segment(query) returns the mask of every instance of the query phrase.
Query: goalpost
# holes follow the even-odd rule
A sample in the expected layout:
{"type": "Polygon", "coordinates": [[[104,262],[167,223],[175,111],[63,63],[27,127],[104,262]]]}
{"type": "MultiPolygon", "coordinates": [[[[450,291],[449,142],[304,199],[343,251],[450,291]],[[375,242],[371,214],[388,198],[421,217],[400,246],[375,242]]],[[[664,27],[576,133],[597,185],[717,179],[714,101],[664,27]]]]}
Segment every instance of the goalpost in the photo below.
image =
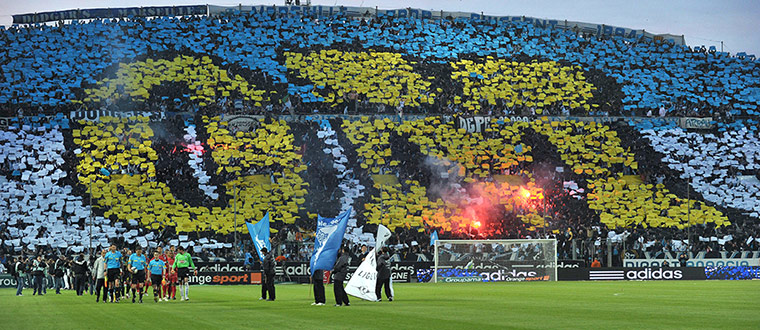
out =
{"type": "Polygon", "coordinates": [[[436,240],[434,247],[434,261],[433,282],[485,282],[508,281],[557,281],[557,244],[555,239],[515,239],[513,240],[436,240]]]}

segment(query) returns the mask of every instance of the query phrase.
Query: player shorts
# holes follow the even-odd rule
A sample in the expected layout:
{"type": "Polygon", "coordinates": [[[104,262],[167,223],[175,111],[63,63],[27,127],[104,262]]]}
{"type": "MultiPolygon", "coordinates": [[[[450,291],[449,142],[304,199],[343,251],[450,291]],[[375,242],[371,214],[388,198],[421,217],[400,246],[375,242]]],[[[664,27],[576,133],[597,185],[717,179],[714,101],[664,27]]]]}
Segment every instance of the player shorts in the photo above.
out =
{"type": "Polygon", "coordinates": [[[151,280],[151,284],[154,285],[161,285],[162,281],[162,277],[161,275],[151,274],[150,278],[151,280]]]}
{"type": "Polygon", "coordinates": [[[136,271],[132,276],[132,280],[134,284],[140,284],[144,282],[146,277],[145,270],[140,270],[136,271]]]}
{"type": "Polygon", "coordinates": [[[127,270],[126,270],[121,273],[121,279],[123,283],[131,283],[131,277],[132,273],[127,270]]]}
{"type": "Polygon", "coordinates": [[[107,271],[107,278],[109,281],[113,281],[119,279],[120,277],[121,270],[118,268],[109,268],[107,271]]]}
{"type": "Polygon", "coordinates": [[[177,268],[177,275],[179,280],[182,280],[188,277],[189,275],[189,268],[185,267],[183,268],[177,268]]]}

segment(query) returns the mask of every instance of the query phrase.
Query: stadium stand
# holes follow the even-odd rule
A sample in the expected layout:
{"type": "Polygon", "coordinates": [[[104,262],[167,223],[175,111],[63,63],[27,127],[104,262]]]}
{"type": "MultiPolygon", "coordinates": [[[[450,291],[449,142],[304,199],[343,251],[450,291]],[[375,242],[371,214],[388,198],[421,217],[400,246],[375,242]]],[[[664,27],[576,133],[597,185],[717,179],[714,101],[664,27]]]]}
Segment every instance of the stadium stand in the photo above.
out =
{"type": "MultiPolygon", "coordinates": [[[[409,254],[428,253],[429,234],[436,229],[441,237],[490,238],[558,237],[564,258],[576,252],[588,260],[601,252],[596,242],[653,254],[686,249],[739,251],[760,249],[760,135],[760,71],[755,57],[619,36],[602,35],[519,21],[472,18],[429,19],[383,15],[359,17],[239,12],[212,16],[99,19],[54,25],[15,26],[0,30],[0,88],[2,187],[0,249],[15,253],[41,249],[67,249],[77,252],[90,246],[88,223],[93,222],[92,246],[103,246],[114,240],[143,245],[156,240],[193,246],[204,253],[230,253],[232,232],[245,233],[244,221],[256,221],[269,212],[275,240],[286,240],[291,233],[312,234],[316,215],[354,208],[346,238],[356,244],[372,244],[375,225],[384,224],[395,233],[389,242],[409,254]],[[676,117],[704,117],[705,128],[684,127],[676,117]],[[482,115],[482,130],[465,128],[458,119],[482,115]],[[68,122],[69,113],[87,113],[88,119],[68,122]],[[194,243],[189,234],[205,239],[194,243]]],[[[308,258],[299,247],[289,257],[308,258]]]]}
{"type": "Polygon", "coordinates": [[[105,78],[97,83],[93,89],[84,89],[85,97],[82,101],[73,100],[74,103],[93,102],[100,102],[110,99],[118,99],[126,97],[136,101],[145,101],[149,99],[154,86],[159,86],[165,82],[185,83],[191,91],[196,91],[196,95],[191,95],[190,100],[198,100],[199,107],[218,100],[217,92],[221,91],[220,96],[227,97],[231,95],[229,91],[236,91],[246,100],[255,102],[259,107],[263,99],[264,90],[254,90],[255,86],[249,86],[248,82],[239,75],[229,77],[226,70],[222,70],[214,64],[208,56],[198,59],[187,56],[179,56],[170,61],[161,59],[155,61],[149,58],[145,62],[121,63],[113,78],[105,78]]]}
{"type": "MultiPolygon", "coordinates": [[[[413,88],[396,97],[390,88],[382,97],[363,95],[375,103],[394,104],[405,98],[406,107],[425,101],[419,93],[430,79],[450,81],[462,76],[454,71],[464,69],[465,76],[480,84],[476,91],[461,93],[466,104],[470,95],[484,94],[486,103],[504,98],[493,86],[505,84],[501,76],[516,68],[528,74],[519,88],[531,102],[555,102],[556,91],[540,89],[552,75],[544,70],[555,69],[559,63],[573,63],[573,69],[564,66],[556,75],[558,85],[571,86],[558,95],[571,94],[581,109],[590,110],[583,101],[592,88],[577,67],[600,71],[622,87],[622,108],[604,110],[627,115],[644,113],[664,107],[667,114],[688,114],[757,117],[757,105],[760,100],[756,64],[750,56],[735,56],[702,48],[693,49],[664,42],[643,42],[623,37],[592,38],[587,34],[566,29],[539,27],[525,22],[481,19],[430,20],[408,17],[377,16],[367,20],[347,18],[339,14],[318,19],[310,15],[268,15],[261,12],[210,17],[171,17],[94,20],[58,26],[36,25],[22,28],[12,27],[2,31],[3,80],[0,103],[52,106],[68,104],[77,98],[77,90],[98,84],[98,75],[125,59],[164,52],[194,50],[219,59],[226,67],[234,63],[242,68],[264,73],[265,81],[252,84],[265,89],[276,85],[306,102],[340,103],[348,87],[369,93],[369,85],[379,86],[377,81],[368,80],[340,87],[337,91],[316,91],[327,76],[313,75],[311,84],[295,85],[288,80],[289,68],[296,68],[301,75],[326,65],[344,63],[333,71],[344,78],[358,76],[358,67],[375,68],[366,75],[380,78],[377,70],[387,67],[383,74],[397,78],[413,88]],[[292,52],[276,53],[279,48],[308,49],[321,47],[335,48],[296,55],[292,52]],[[455,58],[472,55],[486,58],[486,63],[472,64],[455,58]],[[511,61],[509,65],[502,59],[513,58],[542,59],[541,63],[511,61]],[[367,52],[371,49],[389,49],[393,52],[367,52]],[[435,63],[452,65],[454,69],[443,69],[435,63]],[[571,79],[562,72],[575,71],[571,79]],[[479,64],[486,70],[478,72],[479,64]],[[579,94],[568,93],[577,89],[579,94]]],[[[478,110],[473,103],[466,110],[478,110]]],[[[428,100],[437,98],[430,92],[428,100]]]]}
{"type": "Polygon", "coordinates": [[[592,192],[588,196],[590,208],[601,211],[600,221],[611,229],[638,225],[645,221],[645,226],[658,227],[663,226],[683,228],[689,224],[686,209],[691,208],[705,215],[698,218],[705,222],[711,222],[719,226],[731,224],[714,208],[704,206],[701,202],[687,201],[694,204],[683,205],[688,202],[669,193],[663,184],[642,183],[640,179],[626,180],[622,174],[631,173],[639,167],[631,153],[625,151],[621,146],[617,132],[601,124],[577,122],[572,121],[543,123],[539,120],[534,122],[534,129],[549,136],[549,141],[556,145],[567,165],[571,166],[575,174],[588,176],[587,186],[592,192]]]}
{"type": "Polygon", "coordinates": [[[464,86],[462,99],[454,97],[454,104],[463,103],[463,108],[481,110],[480,101],[485,100],[490,105],[498,105],[497,101],[509,108],[524,106],[535,109],[535,114],[542,114],[544,107],[549,108],[556,104],[573,109],[583,108],[586,112],[592,107],[586,102],[593,96],[591,90],[596,88],[587,83],[580,68],[562,67],[557,62],[544,62],[538,63],[535,59],[529,63],[514,62],[502,59],[496,60],[490,59],[482,63],[476,63],[471,60],[463,60],[451,64],[453,68],[452,79],[463,82],[464,86]]]}
{"type": "MultiPolygon", "coordinates": [[[[354,170],[348,167],[350,162],[344,152],[345,150],[340,144],[337,134],[328,120],[320,120],[317,136],[324,144],[323,153],[332,159],[332,166],[336,172],[336,177],[340,180],[336,183],[342,194],[340,201],[340,210],[352,209],[356,209],[356,200],[364,195],[365,188],[355,176],[354,170]]],[[[356,212],[352,213],[348,222],[346,236],[350,241],[369,242],[374,239],[371,234],[363,233],[363,227],[357,225],[356,212]]]]}
{"type": "Polygon", "coordinates": [[[760,167],[758,160],[760,153],[757,136],[745,128],[737,131],[725,132],[721,134],[701,134],[685,131],[679,128],[663,128],[657,130],[649,129],[641,132],[649,140],[656,151],[663,154],[663,160],[670,168],[679,172],[681,178],[687,180],[696,193],[702,194],[707,201],[745,211],[755,218],[760,218],[760,186],[757,180],[757,174],[760,167]]]}
{"type": "MultiPolygon", "coordinates": [[[[411,67],[405,59],[398,53],[379,52],[365,53],[342,52],[335,49],[309,53],[305,56],[298,53],[285,52],[287,69],[296,71],[299,78],[306,79],[312,82],[317,90],[325,90],[324,94],[317,91],[311,93],[320,95],[316,101],[341,104],[351,93],[364,95],[371,103],[387,104],[394,107],[401,105],[418,106],[420,102],[426,102],[433,103],[433,99],[423,94],[431,83],[422,79],[419,73],[413,72],[411,67]]],[[[313,98],[307,94],[307,100],[313,98]]]]}
{"type": "Polygon", "coordinates": [[[398,227],[422,227],[422,217],[431,215],[428,207],[424,188],[419,186],[419,182],[412,180],[404,180],[397,177],[400,161],[393,158],[390,140],[395,128],[396,124],[387,119],[383,120],[377,119],[372,121],[367,117],[363,117],[359,120],[354,122],[343,121],[343,127],[349,140],[358,147],[356,151],[359,158],[360,167],[372,174],[373,188],[377,190],[377,194],[371,197],[372,202],[364,204],[365,214],[368,224],[383,224],[393,231],[398,227]],[[403,187],[406,187],[406,195],[403,187]]]}
{"type": "Polygon", "coordinates": [[[0,156],[4,164],[3,175],[0,179],[1,197],[0,205],[3,221],[3,247],[12,251],[16,248],[28,247],[32,249],[46,247],[82,252],[89,244],[91,236],[96,245],[105,244],[118,236],[133,237],[138,235],[152,239],[154,235],[135,227],[136,223],[130,222],[117,222],[112,224],[109,220],[101,216],[91,216],[90,207],[73,186],[70,164],[66,164],[63,157],[65,153],[70,153],[64,146],[63,133],[56,128],[48,129],[43,127],[33,128],[26,125],[3,130],[0,136],[0,156]]]}

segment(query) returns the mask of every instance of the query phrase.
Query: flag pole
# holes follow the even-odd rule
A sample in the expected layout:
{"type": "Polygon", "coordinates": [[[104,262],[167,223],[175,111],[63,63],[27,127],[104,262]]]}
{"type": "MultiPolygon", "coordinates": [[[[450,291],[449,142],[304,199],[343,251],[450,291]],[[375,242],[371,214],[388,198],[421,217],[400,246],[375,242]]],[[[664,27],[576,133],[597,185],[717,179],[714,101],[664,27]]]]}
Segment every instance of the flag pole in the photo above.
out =
{"type": "Polygon", "coordinates": [[[237,255],[237,233],[238,229],[237,222],[237,184],[235,184],[234,186],[233,184],[234,198],[234,229],[234,235],[233,258],[238,256],[237,255]]]}
{"type": "Polygon", "coordinates": [[[89,229],[88,239],[89,243],[88,252],[89,256],[92,256],[92,234],[93,218],[92,189],[92,180],[90,180],[89,185],[89,205],[90,203],[89,229]]]}

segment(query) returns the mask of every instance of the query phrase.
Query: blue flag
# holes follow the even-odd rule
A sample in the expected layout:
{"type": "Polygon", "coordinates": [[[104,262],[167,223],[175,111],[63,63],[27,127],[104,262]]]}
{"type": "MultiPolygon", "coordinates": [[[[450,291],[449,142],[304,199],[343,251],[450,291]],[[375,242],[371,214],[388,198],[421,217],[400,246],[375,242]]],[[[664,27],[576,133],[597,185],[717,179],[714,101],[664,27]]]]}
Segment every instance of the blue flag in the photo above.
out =
{"type": "Polygon", "coordinates": [[[437,231],[434,231],[430,236],[430,246],[433,246],[438,239],[438,236],[437,231]]]}
{"type": "Polygon", "coordinates": [[[336,260],[346,229],[348,220],[352,212],[352,208],[350,208],[336,218],[324,218],[318,215],[317,227],[314,251],[310,261],[311,275],[313,275],[315,270],[328,270],[332,269],[336,260]]]}
{"type": "Polygon", "coordinates": [[[261,220],[254,224],[246,222],[246,225],[260,259],[262,261],[264,257],[260,250],[265,247],[269,251],[271,252],[270,234],[270,217],[268,211],[265,216],[261,220]]]}

